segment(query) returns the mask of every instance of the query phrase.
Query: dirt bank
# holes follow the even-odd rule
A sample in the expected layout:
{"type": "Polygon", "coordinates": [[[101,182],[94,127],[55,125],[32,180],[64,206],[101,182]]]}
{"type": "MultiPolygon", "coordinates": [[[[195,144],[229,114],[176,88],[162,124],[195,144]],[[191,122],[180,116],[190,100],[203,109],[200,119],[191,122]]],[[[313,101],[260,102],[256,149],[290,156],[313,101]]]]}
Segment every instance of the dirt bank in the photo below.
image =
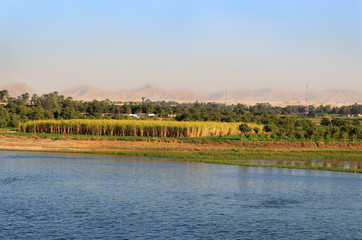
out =
{"type": "Polygon", "coordinates": [[[48,137],[26,136],[0,135],[0,149],[15,150],[27,150],[76,151],[165,151],[173,151],[177,152],[184,151],[190,152],[199,151],[246,151],[250,148],[264,150],[286,151],[311,150],[321,149],[322,150],[362,150],[362,143],[336,143],[314,142],[275,142],[227,141],[170,140],[147,139],[139,140],[122,140],[102,138],[64,137],[48,137]]]}

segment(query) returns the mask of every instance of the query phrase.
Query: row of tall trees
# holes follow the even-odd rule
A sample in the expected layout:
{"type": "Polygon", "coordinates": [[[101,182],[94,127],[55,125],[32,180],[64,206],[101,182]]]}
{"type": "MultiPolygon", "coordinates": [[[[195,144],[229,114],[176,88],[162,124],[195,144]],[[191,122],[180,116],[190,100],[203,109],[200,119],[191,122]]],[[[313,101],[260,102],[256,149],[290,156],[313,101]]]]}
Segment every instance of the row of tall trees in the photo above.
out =
{"type": "Polygon", "coordinates": [[[102,101],[93,101],[89,102],[72,100],[72,98],[66,98],[56,92],[46,94],[39,96],[36,94],[31,95],[27,93],[21,95],[15,98],[9,96],[7,89],[0,91],[0,102],[4,102],[8,104],[24,105],[43,108],[45,110],[58,111],[66,107],[74,108],[74,110],[84,114],[99,115],[106,113],[116,114],[129,113],[153,113],[163,115],[175,114],[179,115],[179,120],[212,120],[219,121],[222,116],[249,112],[255,115],[264,115],[268,114],[283,115],[301,115],[305,116],[307,113],[310,117],[327,115],[346,116],[362,114],[362,105],[357,103],[352,105],[336,107],[336,106],[325,105],[315,106],[311,105],[307,107],[303,105],[290,105],[285,107],[273,106],[268,103],[259,103],[253,106],[249,106],[242,104],[227,105],[218,103],[183,103],[159,101],[153,102],[147,100],[136,103],[123,103],[115,104],[108,100],[102,101]]]}
{"type": "Polygon", "coordinates": [[[0,107],[0,127],[16,127],[21,122],[44,119],[99,119],[103,118],[120,119],[127,118],[127,114],[134,113],[154,113],[160,117],[167,117],[180,121],[204,121],[257,123],[265,125],[264,129],[243,129],[244,133],[251,132],[256,133],[261,132],[271,138],[330,139],[360,139],[361,126],[358,118],[344,117],[349,115],[357,116],[362,113],[362,105],[357,103],[349,106],[334,107],[321,105],[317,107],[309,106],[307,113],[305,106],[294,105],[283,107],[273,106],[267,103],[260,103],[253,106],[249,106],[242,104],[228,105],[216,103],[183,103],[159,101],[161,102],[153,102],[146,100],[138,103],[132,102],[115,104],[108,100],[102,101],[80,101],[65,97],[54,92],[39,96],[25,93],[17,97],[9,97],[8,91],[4,90],[0,92],[0,99],[3,103],[0,107]],[[314,122],[305,119],[316,116],[323,116],[321,122],[314,122]]]}
{"type": "Polygon", "coordinates": [[[282,118],[278,117],[271,117],[273,118],[263,119],[262,120],[265,124],[263,129],[267,134],[268,138],[291,139],[295,138],[298,139],[323,140],[344,140],[342,141],[350,140],[355,141],[362,138],[362,129],[359,120],[355,119],[351,121],[352,120],[345,120],[334,118],[335,119],[323,118],[321,123],[316,123],[310,120],[306,119],[299,119],[291,117],[286,117],[282,118]],[[324,125],[323,123],[328,121],[332,124],[324,125]]]}

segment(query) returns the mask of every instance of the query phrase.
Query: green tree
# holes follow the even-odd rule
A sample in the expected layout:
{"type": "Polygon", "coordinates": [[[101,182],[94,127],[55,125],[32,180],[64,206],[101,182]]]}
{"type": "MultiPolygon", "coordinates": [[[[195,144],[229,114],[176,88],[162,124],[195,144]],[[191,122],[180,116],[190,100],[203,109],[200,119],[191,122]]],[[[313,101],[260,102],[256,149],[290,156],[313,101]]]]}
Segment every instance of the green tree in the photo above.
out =
{"type": "Polygon", "coordinates": [[[239,130],[241,131],[242,137],[246,134],[250,132],[252,129],[248,124],[244,123],[240,125],[239,126],[239,130]]]}
{"type": "Polygon", "coordinates": [[[280,139],[281,140],[285,138],[286,132],[284,128],[279,128],[277,132],[276,133],[277,135],[280,139]]]}
{"type": "Polygon", "coordinates": [[[9,121],[8,126],[13,127],[18,127],[19,123],[23,121],[23,120],[18,114],[14,113],[10,113],[9,116],[10,114],[10,123],[9,121]]]}
{"type": "Polygon", "coordinates": [[[331,124],[331,122],[329,118],[324,117],[323,119],[322,117],[321,124],[323,126],[330,126],[331,124]]]}
{"type": "Polygon", "coordinates": [[[279,129],[278,128],[276,125],[272,124],[268,124],[264,126],[263,130],[266,132],[274,133],[275,132],[279,129]]]}
{"type": "Polygon", "coordinates": [[[331,127],[330,130],[330,135],[332,138],[334,142],[339,133],[339,127],[331,127]]]}
{"type": "Polygon", "coordinates": [[[312,142],[313,137],[318,133],[317,128],[314,126],[308,126],[305,130],[305,137],[309,138],[312,142]]]}
{"type": "Polygon", "coordinates": [[[353,125],[359,127],[361,124],[360,120],[358,119],[353,119],[352,122],[353,125]]]}
{"type": "Polygon", "coordinates": [[[332,126],[340,127],[347,124],[349,123],[347,121],[340,118],[333,118],[331,122],[332,126]]]}
{"type": "Polygon", "coordinates": [[[33,108],[31,112],[28,114],[28,118],[31,120],[40,120],[45,119],[44,113],[44,109],[40,107],[35,107],[37,108],[33,108]]]}
{"type": "Polygon", "coordinates": [[[25,93],[20,96],[20,97],[22,101],[26,104],[28,104],[30,100],[30,94],[29,93],[25,93]]]}
{"type": "Polygon", "coordinates": [[[8,91],[7,90],[3,90],[1,91],[0,92],[0,101],[5,102],[6,102],[8,97],[9,97],[8,91]]]}
{"type": "Polygon", "coordinates": [[[10,120],[10,117],[8,111],[4,107],[0,106],[0,128],[2,128],[7,127],[10,120]]]}
{"type": "Polygon", "coordinates": [[[30,103],[31,104],[35,106],[36,106],[40,105],[40,101],[38,95],[37,94],[33,94],[31,98],[30,103]]]}
{"type": "Polygon", "coordinates": [[[67,108],[63,108],[60,114],[60,117],[64,119],[75,119],[80,118],[80,114],[77,113],[75,109],[70,107],[65,107],[67,108]]]}
{"type": "Polygon", "coordinates": [[[351,114],[355,115],[362,114],[362,105],[360,104],[355,103],[355,105],[354,103],[351,107],[351,114]]]}

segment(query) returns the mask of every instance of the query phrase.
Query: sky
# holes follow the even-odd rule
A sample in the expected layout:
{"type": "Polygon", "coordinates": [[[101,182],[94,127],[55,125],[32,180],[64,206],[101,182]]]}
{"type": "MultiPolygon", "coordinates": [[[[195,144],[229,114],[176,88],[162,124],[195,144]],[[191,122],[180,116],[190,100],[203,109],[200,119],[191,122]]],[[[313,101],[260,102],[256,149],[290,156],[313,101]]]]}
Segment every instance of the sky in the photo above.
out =
{"type": "Polygon", "coordinates": [[[265,88],[269,87],[292,91],[304,89],[307,82],[314,89],[362,89],[362,0],[163,0],[0,0],[0,86],[18,82],[25,83],[33,88],[43,90],[59,90],[88,85],[110,90],[117,90],[139,88],[147,84],[167,89],[178,89],[202,92],[225,91],[265,88]]]}

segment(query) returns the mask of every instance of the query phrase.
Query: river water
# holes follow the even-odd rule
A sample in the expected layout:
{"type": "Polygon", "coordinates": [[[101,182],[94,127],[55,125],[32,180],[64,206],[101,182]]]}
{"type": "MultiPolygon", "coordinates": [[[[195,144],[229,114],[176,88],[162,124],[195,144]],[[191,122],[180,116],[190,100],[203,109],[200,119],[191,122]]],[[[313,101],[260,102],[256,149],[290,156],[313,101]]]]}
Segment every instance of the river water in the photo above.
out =
{"type": "Polygon", "coordinates": [[[112,157],[99,155],[59,154],[0,151],[0,239],[362,239],[362,174],[321,171],[220,165],[190,162],[185,162],[178,160],[112,157]]]}

